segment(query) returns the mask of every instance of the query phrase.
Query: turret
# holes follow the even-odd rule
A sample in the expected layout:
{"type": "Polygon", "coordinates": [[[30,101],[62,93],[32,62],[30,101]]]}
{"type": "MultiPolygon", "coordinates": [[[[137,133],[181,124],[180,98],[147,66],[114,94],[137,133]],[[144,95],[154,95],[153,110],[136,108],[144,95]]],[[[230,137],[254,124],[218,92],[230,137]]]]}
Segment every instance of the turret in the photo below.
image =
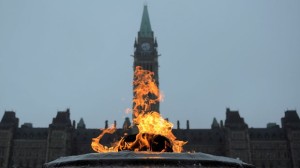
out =
{"type": "Polygon", "coordinates": [[[220,128],[220,126],[218,122],[214,116],[213,121],[211,125],[212,130],[213,129],[220,128]]]}
{"type": "Polygon", "coordinates": [[[83,118],[80,118],[80,120],[77,125],[77,129],[86,129],[86,126],[84,122],[83,118]]]}
{"type": "Polygon", "coordinates": [[[128,130],[131,125],[130,119],[127,117],[126,117],[124,122],[123,125],[123,130],[128,130]]]}
{"type": "Polygon", "coordinates": [[[285,110],[285,115],[282,119],[281,117],[282,126],[285,130],[287,128],[294,129],[300,129],[300,120],[298,115],[296,111],[297,110],[287,110],[286,112],[285,110]]]}
{"type": "Polygon", "coordinates": [[[8,167],[12,167],[13,164],[11,158],[12,157],[11,154],[13,150],[13,141],[17,128],[18,128],[19,120],[16,116],[15,112],[13,111],[5,111],[0,123],[0,147],[0,166],[1,168],[4,167],[4,168],[8,167]]]}
{"type": "Polygon", "coordinates": [[[244,118],[240,117],[240,115],[238,111],[231,111],[228,107],[226,110],[226,114],[225,127],[232,129],[243,129],[241,130],[248,128],[248,125],[244,122],[244,118]]]}
{"type": "Polygon", "coordinates": [[[10,128],[14,128],[14,129],[18,127],[19,121],[19,120],[16,116],[15,112],[13,111],[5,111],[5,112],[1,120],[0,124],[0,128],[5,128],[9,129],[10,128]]]}
{"type": "Polygon", "coordinates": [[[73,131],[74,131],[74,127],[71,122],[70,115],[70,110],[68,109],[65,111],[58,111],[56,116],[53,120],[49,127],[47,142],[46,162],[47,161],[57,159],[58,157],[70,155],[72,151],[72,143],[71,143],[73,131]]]}

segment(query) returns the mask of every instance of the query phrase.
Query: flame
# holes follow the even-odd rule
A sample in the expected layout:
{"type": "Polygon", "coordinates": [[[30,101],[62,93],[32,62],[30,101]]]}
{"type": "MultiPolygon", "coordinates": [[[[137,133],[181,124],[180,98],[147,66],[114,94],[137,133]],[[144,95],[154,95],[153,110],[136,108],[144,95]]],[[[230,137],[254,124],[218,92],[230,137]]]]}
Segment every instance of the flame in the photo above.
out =
{"type": "Polygon", "coordinates": [[[113,143],[111,147],[108,147],[101,144],[100,141],[104,134],[112,134],[116,131],[116,127],[112,127],[102,130],[102,133],[97,137],[92,139],[92,149],[97,152],[115,152],[123,150],[142,151],[153,151],[164,152],[169,151],[176,152],[180,152],[183,150],[182,146],[188,142],[177,140],[172,132],[173,124],[165,119],[156,111],[154,109],[155,104],[162,100],[163,96],[160,92],[158,87],[154,79],[153,80],[154,73],[147,70],[143,70],[141,66],[137,66],[134,73],[134,79],[133,83],[134,87],[133,112],[134,117],[133,120],[134,125],[138,127],[138,132],[132,141],[132,136],[126,136],[122,137],[120,141],[113,143]]]}
{"type": "Polygon", "coordinates": [[[116,130],[116,128],[113,124],[112,126],[106,129],[102,129],[101,128],[102,132],[98,137],[92,139],[92,143],[91,146],[94,151],[99,152],[108,151],[106,152],[111,152],[115,151],[114,147],[108,147],[103,145],[99,143],[102,137],[106,134],[113,134],[116,130]]]}

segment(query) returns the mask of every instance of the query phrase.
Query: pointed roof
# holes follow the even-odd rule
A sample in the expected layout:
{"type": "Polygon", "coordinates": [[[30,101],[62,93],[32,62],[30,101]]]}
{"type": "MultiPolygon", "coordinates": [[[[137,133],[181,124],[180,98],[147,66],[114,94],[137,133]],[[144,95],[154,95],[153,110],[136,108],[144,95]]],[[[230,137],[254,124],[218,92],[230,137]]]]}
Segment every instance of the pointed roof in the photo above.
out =
{"type": "Polygon", "coordinates": [[[225,127],[232,129],[247,129],[248,127],[248,126],[245,122],[243,117],[240,116],[239,111],[233,111],[229,109],[231,108],[226,108],[226,112],[225,127]]]}
{"type": "Polygon", "coordinates": [[[131,125],[130,119],[127,117],[126,117],[124,122],[123,125],[123,129],[125,130],[129,129],[129,128],[131,125]]]}
{"type": "Polygon", "coordinates": [[[220,127],[218,122],[214,116],[213,121],[211,127],[214,128],[219,128],[220,127]]]}
{"type": "Polygon", "coordinates": [[[298,115],[296,110],[288,110],[285,112],[285,116],[282,118],[281,119],[282,127],[285,128],[292,128],[290,129],[300,128],[300,119],[298,115]]]}
{"type": "Polygon", "coordinates": [[[152,31],[150,22],[147,6],[148,5],[144,5],[143,14],[140,28],[139,35],[140,33],[140,37],[153,37],[153,31],[152,31]]]}
{"type": "Polygon", "coordinates": [[[5,111],[5,112],[0,122],[0,128],[10,128],[12,127],[17,128],[19,123],[19,119],[16,117],[16,113],[13,111],[5,111]]]}
{"type": "Polygon", "coordinates": [[[85,129],[86,126],[85,125],[83,118],[80,118],[80,120],[77,125],[77,128],[80,128],[85,129]]]}
{"type": "Polygon", "coordinates": [[[70,109],[66,109],[66,111],[58,111],[56,116],[57,117],[53,118],[52,122],[49,126],[52,128],[59,128],[70,127],[72,126],[70,118],[70,109]]]}

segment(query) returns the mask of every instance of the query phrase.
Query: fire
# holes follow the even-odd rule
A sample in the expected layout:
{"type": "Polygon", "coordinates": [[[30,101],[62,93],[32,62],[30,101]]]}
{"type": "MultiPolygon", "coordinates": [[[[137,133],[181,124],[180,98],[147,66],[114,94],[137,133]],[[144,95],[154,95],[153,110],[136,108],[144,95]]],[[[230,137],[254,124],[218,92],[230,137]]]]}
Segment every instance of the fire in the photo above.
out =
{"type": "Polygon", "coordinates": [[[113,134],[116,130],[117,129],[113,126],[110,127],[106,129],[102,129],[102,133],[97,137],[92,139],[92,143],[91,146],[94,151],[99,152],[105,152],[103,151],[109,152],[113,152],[115,151],[114,147],[110,147],[104,146],[100,144],[99,143],[99,142],[104,135],[107,134],[113,134]]]}
{"type": "Polygon", "coordinates": [[[122,137],[118,142],[113,143],[111,147],[108,147],[101,144],[100,141],[104,134],[113,134],[117,129],[113,126],[109,128],[103,130],[101,134],[97,137],[92,139],[92,149],[97,152],[115,152],[123,150],[140,151],[172,152],[182,152],[182,146],[188,142],[177,140],[172,131],[173,124],[162,117],[158,112],[153,110],[153,106],[158,102],[162,100],[162,96],[156,83],[154,79],[153,80],[154,73],[147,70],[143,70],[141,66],[137,66],[134,73],[134,79],[133,83],[134,87],[134,95],[133,104],[134,102],[133,113],[134,117],[133,120],[134,125],[138,128],[138,133],[134,135],[130,135],[122,137]]]}

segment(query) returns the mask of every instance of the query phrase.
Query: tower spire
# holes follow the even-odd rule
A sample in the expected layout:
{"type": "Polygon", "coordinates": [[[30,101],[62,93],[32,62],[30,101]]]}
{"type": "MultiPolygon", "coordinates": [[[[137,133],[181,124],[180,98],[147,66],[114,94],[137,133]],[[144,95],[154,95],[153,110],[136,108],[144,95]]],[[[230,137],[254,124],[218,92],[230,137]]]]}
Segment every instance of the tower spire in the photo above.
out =
{"type": "MultiPolygon", "coordinates": [[[[159,80],[158,67],[159,69],[158,60],[158,56],[157,47],[158,47],[156,38],[154,36],[154,32],[152,31],[148,12],[147,5],[144,5],[141,23],[140,29],[138,33],[138,37],[135,39],[134,44],[134,53],[133,58],[134,56],[133,71],[135,72],[137,66],[142,67],[143,70],[147,70],[153,72],[153,77],[155,81],[155,83],[159,88],[159,80]]],[[[159,112],[159,102],[156,102],[156,104],[151,104],[151,108],[147,108],[147,112],[149,112],[154,111],[159,112]]],[[[150,94],[149,93],[148,98],[154,101],[156,101],[158,97],[157,98],[154,94],[150,94]]],[[[133,86],[133,94],[135,98],[136,94],[134,90],[136,86],[133,86]]],[[[135,107],[135,105],[133,102],[133,107],[135,107]]],[[[132,118],[135,118],[134,114],[132,118]]],[[[135,77],[134,75],[134,79],[135,81],[135,77]]]]}
{"type": "Polygon", "coordinates": [[[139,34],[140,37],[151,37],[149,38],[153,37],[153,32],[151,28],[150,20],[148,12],[147,5],[144,5],[143,13],[142,18],[139,34]]]}

